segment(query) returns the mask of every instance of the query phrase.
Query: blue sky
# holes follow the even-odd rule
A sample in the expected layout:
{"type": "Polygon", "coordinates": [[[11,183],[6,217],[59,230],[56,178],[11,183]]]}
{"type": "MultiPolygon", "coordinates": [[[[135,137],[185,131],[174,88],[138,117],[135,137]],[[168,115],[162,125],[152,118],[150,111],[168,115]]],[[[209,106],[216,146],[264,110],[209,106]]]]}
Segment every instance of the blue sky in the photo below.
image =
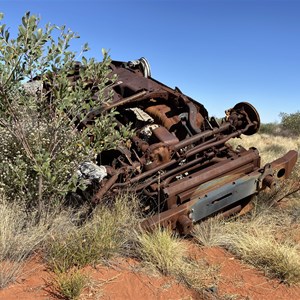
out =
{"type": "Polygon", "coordinates": [[[224,116],[224,110],[234,106],[237,102],[248,101],[258,109],[263,123],[279,121],[279,112],[293,113],[300,110],[300,1],[242,0],[204,1],[198,0],[106,0],[60,0],[0,0],[0,10],[6,15],[3,21],[15,32],[25,11],[40,15],[44,24],[49,22],[59,25],[66,25],[82,37],[73,44],[73,49],[80,51],[80,46],[88,42],[91,48],[90,55],[101,61],[101,48],[109,49],[112,59],[126,61],[144,56],[150,62],[153,77],[172,87],[178,86],[183,92],[205,105],[210,115],[220,117],[224,116]]]}

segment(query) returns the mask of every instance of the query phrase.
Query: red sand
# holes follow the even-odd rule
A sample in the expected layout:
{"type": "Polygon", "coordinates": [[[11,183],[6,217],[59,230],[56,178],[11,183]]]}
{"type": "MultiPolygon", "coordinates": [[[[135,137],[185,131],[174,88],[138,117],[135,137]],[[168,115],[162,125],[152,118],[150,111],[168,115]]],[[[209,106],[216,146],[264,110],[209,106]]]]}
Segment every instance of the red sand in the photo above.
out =
{"type": "MultiPolygon", "coordinates": [[[[203,298],[194,291],[190,290],[181,283],[178,283],[174,278],[162,276],[151,276],[137,271],[138,262],[131,259],[117,261],[112,267],[104,266],[99,266],[95,268],[88,267],[83,270],[91,279],[89,286],[84,292],[81,299],[126,299],[131,300],[141,299],[145,300],[150,299],[201,299],[203,298]]],[[[215,299],[235,299],[262,300],[266,299],[279,300],[300,300],[300,286],[287,286],[281,283],[277,280],[272,280],[265,277],[262,272],[248,266],[236,259],[229,253],[222,249],[218,248],[208,248],[200,249],[194,245],[190,245],[190,253],[196,258],[205,258],[209,263],[220,266],[220,276],[215,299]]],[[[12,284],[0,291],[0,300],[11,300],[18,299],[22,300],[41,299],[59,299],[58,296],[52,293],[51,284],[53,277],[39,257],[35,257],[25,264],[23,273],[16,282],[12,284]]]]}

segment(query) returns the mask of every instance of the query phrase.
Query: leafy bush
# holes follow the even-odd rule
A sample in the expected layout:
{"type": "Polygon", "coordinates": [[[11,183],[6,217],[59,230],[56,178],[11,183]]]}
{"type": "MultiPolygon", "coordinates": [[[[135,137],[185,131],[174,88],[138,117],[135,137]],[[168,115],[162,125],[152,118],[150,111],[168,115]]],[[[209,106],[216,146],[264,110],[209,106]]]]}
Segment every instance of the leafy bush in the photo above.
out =
{"type": "Polygon", "coordinates": [[[259,132],[263,134],[267,134],[274,135],[279,134],[280,129],[280,125],[276,123],[262,123],[260,126],[259,132]]]}
{"type": "Polygon", "coordinates": [[[284,113],[280,113],[281,121],[280,123],[261,123],[259,132],[262,134],[266,134],[278,136],[286,136],[290,134],[295,135],[299,135],[300,133],[300,112],[298,111],[295,113],[290,113],[292,114],[284,113]]]}
{"type": "Polygon", "coordinates": [[[83,45],[82,51],[78,54],[69,50],[71,40],[79,37],[70,30],[66,30],[64,26],[60,27],[48,24],[43,28],[39,27],[40,18],[27,13],[23,18],[16,38],[11,38],[10,33],[5,24],[1,24],[2,14],[0,15],[0,166],[0,185],[9,200],[26,201],[27,206],[38,206],[40,215],[43,207],[60,202],[69,190],[75,189],[78,183],[76,169],[81,162],[95,159],[95,155],[102,150],[113,148],[122,141],[126,141],[131,132],[126,128],[116,131],[115,111],[110,112],[95,121],[95,126],[78,130],[76,124],[80,123],[91,109],[112,98],[111,86],[116,78],[108,78],[110,59],[107,53],[103,50],[103,60],[100,64],[94,59],[87,60],[82,54],[88,50],[88,44],[83,45]],[[68,76],[73,72],[75,63],[82,55],[82,66],[77,80],[73,83],[68,76]],[[92,144],[90,136],[95,137],[92,144]]]}
{"type": "Polygon", "coordinates": [[[286,113],[282,113],[280,114],[281,120],[281,124],[282,128],[292,133],[292,134],[299,135],[300,133],[300,111],[295,112],[297,113],[292,113],[290,114],[286,113]]]}

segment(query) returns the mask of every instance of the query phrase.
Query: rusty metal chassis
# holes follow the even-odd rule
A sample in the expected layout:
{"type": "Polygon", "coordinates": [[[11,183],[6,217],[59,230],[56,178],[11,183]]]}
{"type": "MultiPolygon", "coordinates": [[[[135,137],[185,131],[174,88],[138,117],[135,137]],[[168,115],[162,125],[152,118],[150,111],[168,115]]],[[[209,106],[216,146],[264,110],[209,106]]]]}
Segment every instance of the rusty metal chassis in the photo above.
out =
{"type": "Polygon", "coordinates": [[[226,115],[220,125],[214,118],[209,118],[204,106],[181,92],[178,88],[172,89],[150,77],[146,77],[139,65],[134,66],[121,62],[114,61],[111,65],[112,73],[117,75],[118,81],[113,85],[114,93],[112,101],[91,111],[81,125],[85,126],[108,111],[114,109],[119,113],[117,119],[120,127],[131,122],[137,133],[131,138],[131,145],[122,145],[114,151],[107,151],[99,154],[98,163],[106,166],[109,176],[103,180],[93,198],[93,203],[100,203],[105,196],[113,194],[123,189],[131,190],[140,194],[146,218],[142,225],[147,229],[159,224],[173,228],[182,233],[188,233],[194,223],[217,213],[229,214],[243,211],[253,196],[266,187],[273,188],[278,181],[288,177],[297,159],[297,151],[291,151],[281,158],[263,167],[260,166],[260,157],[258,151],[254,148],[247,150],[242,147],[234,150],[225,142],[233,138],[256,133],[259,127],[259,115],[249,103],[240,103],[226,111],[226,115]],[[135,110],[145,113],[151,120],[138,119],[135,110]],[[149,136],[143,133],[144,128],[150,128],[149,136]]]}

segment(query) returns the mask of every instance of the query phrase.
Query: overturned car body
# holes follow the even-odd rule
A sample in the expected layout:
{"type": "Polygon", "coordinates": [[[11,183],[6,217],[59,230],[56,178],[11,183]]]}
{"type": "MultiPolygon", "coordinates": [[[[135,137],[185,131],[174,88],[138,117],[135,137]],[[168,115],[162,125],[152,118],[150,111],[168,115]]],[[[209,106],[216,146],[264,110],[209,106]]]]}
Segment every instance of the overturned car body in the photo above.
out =
{"type": "Polygon", "coordinates": [[[282,157],[264,166],[260,166],[260,155],[256,148],[245,149],[241,146],[234,150],[226,142],[236,137],[255,134],[260,128],[260,119],[256,110],[251,104],[244,102],[239,103],[227,110],[223,119],[219,121],[209,115],[204,106],[184,94],[177,88],[173,89],[152,78],[149,65],[145,57],[135,61],[126,62],[112,61],[111,65],[112,73],[117,75],[117,82],[113,87],[114,92],[112,101],[90,111],[83,125],[84,126],[111,109],[115,109],[118,113],[116,117],[119,127],[130,122],[136,131],[130,142],[120,146],[116,149],[99,153],[97,164],[105,171],[100,174],[99,186],[93,196],[93,203],[98,204],[107,196],[111,196],[123,189],[135,191],[139,195],[145,219],[141,226],[148,228],[158,225],[167,226],[184,234],[190,231],[194,223],[218,213],[226,215],[246,211],[253,197],[266,188],[273,188],[281,180],[289,176],[297,160],[297,151],[290,151],[282,157]]]}

